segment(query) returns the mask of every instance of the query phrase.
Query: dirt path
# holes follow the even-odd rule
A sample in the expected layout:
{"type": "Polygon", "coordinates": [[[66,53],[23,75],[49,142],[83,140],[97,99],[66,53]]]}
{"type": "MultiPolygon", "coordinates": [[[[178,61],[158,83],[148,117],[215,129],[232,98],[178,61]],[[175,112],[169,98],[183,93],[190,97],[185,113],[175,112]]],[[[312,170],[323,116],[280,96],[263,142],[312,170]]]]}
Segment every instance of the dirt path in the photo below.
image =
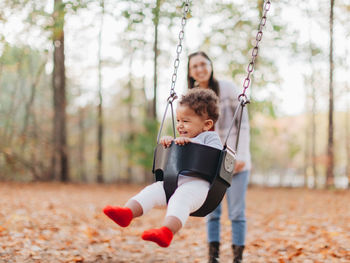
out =
{"type": "MultiPolygon", "coordinates": [[[[165,210],[157,208],[143,218],[137,219],[126,229],[120,228],[107,218],[101,211],[106,204],[120,205],[142,188],[135,186],[113,186],[46,184],[22,184],[0,183],[0,262],[99,262],[168,263],[207,262],[207,250],[205,226],[205,218],[190,218],[186,226],[175,237],[173,242],[169,248],[161,248],[153,243],[143,241],[140,237],[143,230],[161,225],[165,210]]],[[[313,191],[301,189],[270,189],[252,188],[248,190],[247,201],[248,232],[245,262],[306,262],[350,262],[350,191],[313,191]]],[[[222,219],[222,231],[221,262],[225,263],[232,262],[230,227],[225,207],[222,219]]]]}

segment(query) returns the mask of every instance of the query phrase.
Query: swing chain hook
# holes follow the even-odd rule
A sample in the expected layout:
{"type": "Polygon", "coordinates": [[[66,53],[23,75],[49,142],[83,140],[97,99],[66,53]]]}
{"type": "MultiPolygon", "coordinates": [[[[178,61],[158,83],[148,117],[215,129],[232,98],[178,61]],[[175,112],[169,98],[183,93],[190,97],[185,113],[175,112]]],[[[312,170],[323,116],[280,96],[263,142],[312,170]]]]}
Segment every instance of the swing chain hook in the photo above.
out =
{"type": "Polygon", "coordinates": [[[172,102],[178,98],[178,97],[175,91],[173,89],[170,95],[167,99],[168,104],[169,103],[174,103],[172,102]]]}
{"type": "Polygon", "coordinates": [[[247,96],[247,95],[242,93],[242,94],[239,95],[238,98],[239,101],[242,106],[246,106],[245,105],[250,103],[250,101],[247,96]]]}
{"type": "Polygon", "coordinates": [[[187,20],[187,16],[189,11],[190,0],[184,0],[183,5],[183,15],[181,21],[181,29],[179,33],[178,38],[179,41],[176,50],[176,58],[174,62],[174,70],[173,72],[171,86],[170,95],[168,99],[168,102],[171,97],[173,102],[177,97],[176,93],[175,92],[175,86],[177,78],[177,73],[180,62],[180,55],[182,51],[183,47],[182,44],[184,37],[184,31],[187,20]]]}
{"type": "Polygon", "coordinates": [[[249,103],[249,101],[247,98],[246,94],[245,94],[247,89],[249,88],[251,80],[251,74],[253,73],[255,65],[255,61],[258,55],[259,44],[262,39],[263,33],[263,28],[266,24],[267,12],[270,10],[271,2],[270,0],[264,0],[263,9],[263,13],[260,22],[257,34],[255,39],[256,41],[254,48],[252,50],[252,57],[251,61],[248,65],[247,70],[247,76],[244,80],[243,85],[243,91],[238,97],[239,100],[243,98],[249,103]]]}

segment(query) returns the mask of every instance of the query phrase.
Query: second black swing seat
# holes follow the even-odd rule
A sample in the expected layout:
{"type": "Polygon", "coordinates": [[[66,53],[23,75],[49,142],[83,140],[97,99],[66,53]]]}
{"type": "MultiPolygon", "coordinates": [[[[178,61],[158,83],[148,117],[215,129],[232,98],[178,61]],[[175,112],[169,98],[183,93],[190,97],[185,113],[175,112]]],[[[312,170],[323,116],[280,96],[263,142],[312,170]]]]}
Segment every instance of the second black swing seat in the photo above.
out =
{"type": "Polygon", "coordinates": [[[235,152],[228,147],[222,150],[208,146],[195,143],[189,143],[183,146],[177,145],[173,142],[171,146],[167,148],[160,144],[158,144],[155,150],[154,155],[153,167],[152,171],[155,175],[156,181],[164,181],[164,188],[166,195],[167,203],[177,187],[179,173],[186,175],[198,177],[209,182],[210,186],[207,197],[203,205],[196,211],[190,214],[192,216],[203,217],[210,213],[219,205],[225,194],[227,188],[231,186],[231,181],[233,176],[235,160],[235,152]]]}

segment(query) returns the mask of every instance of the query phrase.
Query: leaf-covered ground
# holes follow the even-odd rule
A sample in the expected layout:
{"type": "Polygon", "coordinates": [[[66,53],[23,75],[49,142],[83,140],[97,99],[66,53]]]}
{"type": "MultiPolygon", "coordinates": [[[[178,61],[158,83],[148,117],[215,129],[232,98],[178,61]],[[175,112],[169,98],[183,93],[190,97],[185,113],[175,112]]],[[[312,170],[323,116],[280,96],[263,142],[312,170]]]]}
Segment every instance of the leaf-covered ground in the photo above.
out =
{"type": "MultiPolygon", "coordinates": [[[[164,209],[155,209],[150,213],[132,222],[129,227],[124,229],[114,224],[101,211],[105,205],[121,205],[142,187],[136,186],[109,186],[61,184],[26,184],[0,183],[0,262],[119,262],[147,263],[164,262],[168,263],[207,262],[207,250],[205,226],[205,219],[191,217],[186,226],[175,237],[169,248],[161,248],[151,242],[145,242],[140,237],[143,230],[160,226],[165,212],[164,209]]],[[[245,262],[313,262],[350,262],[350,191],[322,191],[299,189],[279,189],[249,188],[247,196],[247,212],[248,224],[247,247],[245,253],[245,262]]],[[[230,231],[230,223],[227,218],[226,208],[222,220],[222,231],[221,262],[232,262],[230,231]]]]}

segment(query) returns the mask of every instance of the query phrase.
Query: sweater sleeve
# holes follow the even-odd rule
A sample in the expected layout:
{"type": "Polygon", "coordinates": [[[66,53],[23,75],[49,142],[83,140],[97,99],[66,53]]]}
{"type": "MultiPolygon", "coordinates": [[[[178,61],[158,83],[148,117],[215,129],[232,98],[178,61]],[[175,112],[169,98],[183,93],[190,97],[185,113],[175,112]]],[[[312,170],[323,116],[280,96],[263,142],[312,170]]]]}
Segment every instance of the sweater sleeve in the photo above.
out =
{"type": "Polygon", "coordinates": [[[216,132],[212,131],[205,131],[207,132],[203,132],[196,137],[192,139],[192,143],[193,142],[206,145],[214,148],[221,149],[223,148],[220,138],[216,132]]]}
{"type": "MultiPolygon", "coordinates": [[[[231,82],[225,81],[220,81],[220,115],[219,120],[216,127],[220,135],[221,140],[224,142],[228,132],[230,126],[233,120],[234,113],[239,104],[238,98],[239,92],[238,88],[231,82]]],[[[243,112],[241,127],[239,137],[237,152],[237,160],[245,162],[245,170],[251,168],[250,143],[250,130],[248,112],[246,105],[243,112]]],[[[239,111],[235,121],[234,119],[234,124],[230,134],[227,142],[228,146],[234,149],[236,148],[236,142],[240,113],[239,111]]]]}
{"type": "MultiPolygon", "coordinates": [[[[247,106],[245,106],[243,110],[242,120],[241,125],[238,141],[237,156],[237,160],[247,162],[247,159],[250,158],[250,130],[248,113],[247,106]]],[[[238,126],[239,122],[240,112],[239,112],[237,117],[237,121],[235,121],[236,127],[236,133],[234,136],[230,136],[231,140],[235,141],[231,141],[229,145],[234,145],[234,148],[236,143],[236,139],[238,135],[238,126]]]]}

